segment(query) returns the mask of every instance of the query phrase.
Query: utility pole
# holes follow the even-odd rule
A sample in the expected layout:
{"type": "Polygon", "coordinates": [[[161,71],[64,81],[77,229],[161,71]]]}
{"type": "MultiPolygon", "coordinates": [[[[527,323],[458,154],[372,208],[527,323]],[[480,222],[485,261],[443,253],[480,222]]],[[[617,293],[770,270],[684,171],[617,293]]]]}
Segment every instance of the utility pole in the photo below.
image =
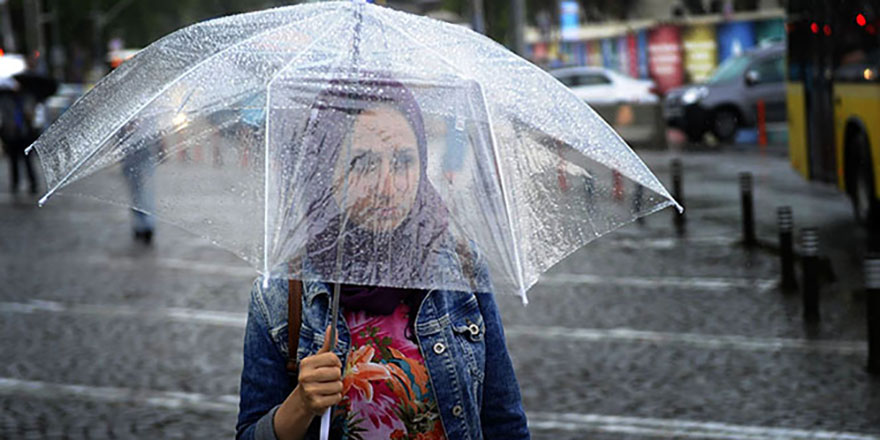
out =
{"type": "Polygon", "coordinates": [[[513,40],[515,52],[519,55],[525,57],[525,43],[524,39],[525,19],[525,0],[513,0],[513,24],[514,36],[513,40]]]}
{"type": "Polygon", "coordinates": [[[93,43],[95,52],[94,57],[94,62],[93,71],[97,71],[103,74],[103,66],[105,62],[101,55],[103,54],[105,49],[103,40],[105,27],[110,22],[126,7],[131,4],[134,0],[118,0],[110,9],[105,12],[101,12],[98,8],[98,0],[93,0],[93,4],[92,18],[94,23],[93,28],[93,43]]]}
{"type": "Polygon", "coordinates": [[[36,70],[44,74],[48,70],[45,61],[45,43],[43,27],[42,4],[42,0],[25,0],[24,7],[26,31],[25,33],[27,50],[28,50],[27,58],[37,61],[36,70]]]}
{"type": "Polygon", "coordinates": [[[64,79],[65,74],[66,54],[60,40],[61,28],[60,30],[59,7],[60,0],[52,0],[52,10],[46,17],[47,21],[51,22],[51,32],[50,36],[51,40],[50,60],[53,70],[53,77],[60,82],[64,79]]]}
{"type": "Polygon", "coordinates": [[[484,10],[484,4],[483,0],[474,0],[471,2],[472,24],[472,29],[477,32],[485,35],[486,31],[485,27],[484,10]]]}
{"type": "Polygon", "coordinates": [[[9,10],[8,0],[0,0],[0,19],[0,25],[2,25],[3,48],[7,51],[12,53],[17,52],[17,48],[9,10]]]}

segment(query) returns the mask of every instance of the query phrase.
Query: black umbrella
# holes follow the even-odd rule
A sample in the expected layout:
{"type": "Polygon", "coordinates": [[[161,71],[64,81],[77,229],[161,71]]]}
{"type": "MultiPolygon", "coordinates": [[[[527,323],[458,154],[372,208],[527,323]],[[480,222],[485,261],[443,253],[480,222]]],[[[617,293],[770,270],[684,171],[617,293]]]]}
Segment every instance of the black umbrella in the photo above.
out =
{"type": "Polygon", "coordinates": [[[26,72],[12,76],[19,83],[21,92],[32,93],[40,102],[55,94],[58,88],[58,84],[56,80],[46,76],[34,73],[26,72]]]}

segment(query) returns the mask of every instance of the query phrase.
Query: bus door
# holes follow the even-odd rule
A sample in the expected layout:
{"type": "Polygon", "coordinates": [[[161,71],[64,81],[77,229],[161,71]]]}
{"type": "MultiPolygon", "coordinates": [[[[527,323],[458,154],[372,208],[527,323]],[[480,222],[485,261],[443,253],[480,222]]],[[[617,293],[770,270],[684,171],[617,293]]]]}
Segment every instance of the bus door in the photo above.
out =
{"type": "Polygon", "coordinates": [[[833,62],[832,49],[833,30],[831,26],[832,4],[823,0],[791,0],[789,4],[787,28],[788,60],[787,79],[790,155],[794,168],[810,180],[836,182],[836,173],[834,139],[834,121],[832,87],[833,62]]]}

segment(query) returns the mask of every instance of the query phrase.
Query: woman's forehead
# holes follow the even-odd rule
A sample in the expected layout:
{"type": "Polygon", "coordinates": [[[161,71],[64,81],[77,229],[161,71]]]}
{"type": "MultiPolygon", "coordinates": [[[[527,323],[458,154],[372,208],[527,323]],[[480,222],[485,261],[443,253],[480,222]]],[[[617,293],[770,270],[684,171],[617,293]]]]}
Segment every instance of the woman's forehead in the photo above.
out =
{"type": "Polygon", "coordinates": [[[366,110],[359,115],[355,121],[354,127],[355,141],[362,140],[393,140],[397,142],[405,141],[409,144],[415,144],[416,140],[416,136],[408,120],[401,111],[391,106],[384,105],[366,110]]]}

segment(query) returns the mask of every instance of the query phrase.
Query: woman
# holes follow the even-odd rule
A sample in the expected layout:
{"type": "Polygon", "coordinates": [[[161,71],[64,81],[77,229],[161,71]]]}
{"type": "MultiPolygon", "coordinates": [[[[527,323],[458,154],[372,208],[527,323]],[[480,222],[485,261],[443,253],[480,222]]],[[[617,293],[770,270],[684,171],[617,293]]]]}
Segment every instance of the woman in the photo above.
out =
{"type": "Polygon", "coordinates": [[[332,406],[331,438],[364,439],[432,439],[529,438],[518,385],[506,348],[499,314],[491,293],[472,292],[489,284],[484,267],[452,241],[447,222],[448,212],[426,177],[427,147],[423,118],[411,92],[395,80],[377,78],[334,82],[314,101],[298,157],[286,158],[300,164],[294,172],[305,219],[308,241],[301,264],[305,279],[337,279],[338,267],[346,267],[347,280],[371,280],[360,284],[385,286],[458,285],[454,290],[427,290],[342,284],[335,352],[329,351],[331,284],[305,281],[302,302],[302,322],[296,358],[300,365],[295,378],[286,374],[288,281],[272,278],[264,289],[262,279],[254,283],[246,331],[237,438],[247,439],[317,439],[321,413],[332,406]]]}

